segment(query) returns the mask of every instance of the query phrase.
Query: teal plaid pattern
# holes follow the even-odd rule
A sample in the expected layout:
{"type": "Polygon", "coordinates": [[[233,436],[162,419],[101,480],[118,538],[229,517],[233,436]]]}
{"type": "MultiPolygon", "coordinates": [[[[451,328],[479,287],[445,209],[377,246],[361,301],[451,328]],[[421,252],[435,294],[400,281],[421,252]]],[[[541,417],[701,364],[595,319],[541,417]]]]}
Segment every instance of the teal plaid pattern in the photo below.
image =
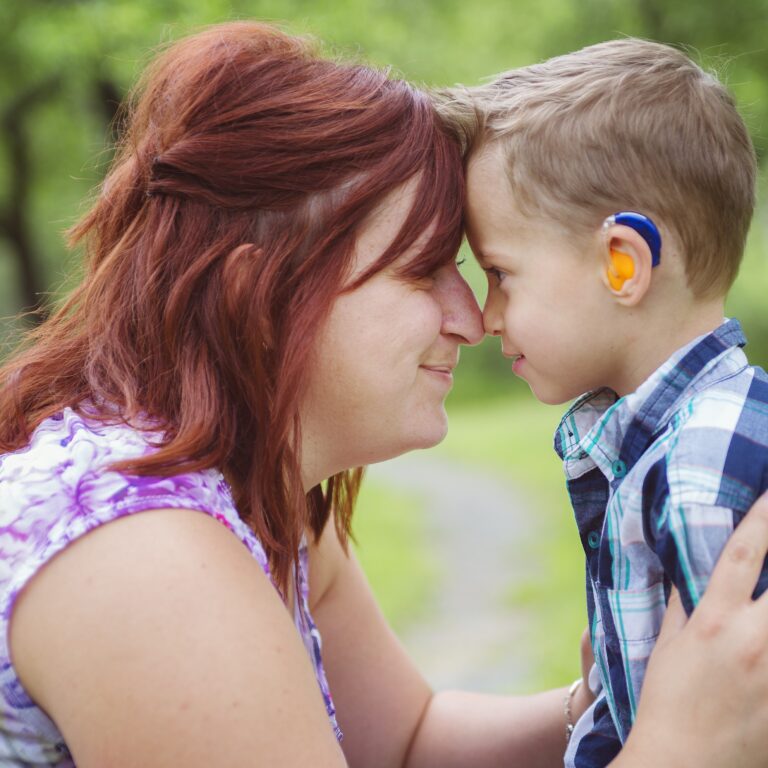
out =
{"type": "MultiPolygon", "coordinates": [[[[609,389],[589,393],[575,402],[562,421],[555,435],[555,448],[562,461],[585,557],[589,623],[596,664],[598,699],[576,726],[566,756],[566,765],[581,768],[608,765],[626,739],[633,722],[647,663],[659,632],[672,584],[677,587],[689,614],[698,603],[725,542],[756,498],[768,487],[768,378],[763,370],[749,365],[741,348],[746,342],[737,320],[727,320],[712,333],[695,340],[677,352],[633,393],[620,399],[609,389]]],[[[756,592],[761,592],[768,583],[765,569],[756,592]]]]}

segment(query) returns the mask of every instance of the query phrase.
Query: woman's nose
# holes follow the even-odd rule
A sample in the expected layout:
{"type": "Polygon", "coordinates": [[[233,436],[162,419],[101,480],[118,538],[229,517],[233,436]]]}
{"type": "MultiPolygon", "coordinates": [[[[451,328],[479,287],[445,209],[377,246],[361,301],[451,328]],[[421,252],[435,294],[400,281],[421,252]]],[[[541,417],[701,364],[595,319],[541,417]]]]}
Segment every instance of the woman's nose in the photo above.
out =
{"type": "Polygon", "coordinates": [[[443,311],[443,320],[442,333],[450,335],[459,336],[461,344],[476,345],[481,341],[484,335],[482,313],[470,287],[459,271],[456,265],[452,263],[438,273],[436,287],[440,294],[443,311]]]}

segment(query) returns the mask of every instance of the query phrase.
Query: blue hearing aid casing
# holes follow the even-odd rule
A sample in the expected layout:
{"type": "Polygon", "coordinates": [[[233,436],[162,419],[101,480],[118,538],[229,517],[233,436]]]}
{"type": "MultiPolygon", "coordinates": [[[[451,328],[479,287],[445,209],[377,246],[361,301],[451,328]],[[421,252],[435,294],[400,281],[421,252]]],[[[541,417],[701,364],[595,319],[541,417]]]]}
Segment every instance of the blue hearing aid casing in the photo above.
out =
{"type": "Polygon", "coordinates": [[[631,227],[644,239],[650,250],[652,258],[652,267],[659,266],[661,253],[661,236],[656,226],[652,220],[644,215],[636,212],[626,211],[613,214],[606,219],[606,225],[618,224],[631,227]]]}

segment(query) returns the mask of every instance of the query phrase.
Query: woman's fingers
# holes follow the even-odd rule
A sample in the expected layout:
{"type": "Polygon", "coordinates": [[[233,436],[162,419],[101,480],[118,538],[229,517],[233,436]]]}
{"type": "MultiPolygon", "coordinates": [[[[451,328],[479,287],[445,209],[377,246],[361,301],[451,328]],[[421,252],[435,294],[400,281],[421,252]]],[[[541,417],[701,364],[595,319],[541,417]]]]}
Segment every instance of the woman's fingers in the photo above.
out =
{"type": "Polygon", "coordinates": [[[714,570],[702,601],[728,606],[734,603],[744,603],[746,599],[751,599],[751,593],[758,580],[768,549],[768,492],[758,499],[726,544],[714,570]]]}

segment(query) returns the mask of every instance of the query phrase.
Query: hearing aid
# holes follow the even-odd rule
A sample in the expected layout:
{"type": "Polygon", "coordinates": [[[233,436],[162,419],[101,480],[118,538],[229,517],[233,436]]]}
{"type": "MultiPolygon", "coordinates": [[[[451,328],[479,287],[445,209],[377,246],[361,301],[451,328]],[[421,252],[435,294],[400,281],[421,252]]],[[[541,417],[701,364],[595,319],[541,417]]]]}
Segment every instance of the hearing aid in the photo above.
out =
{"type": "MultiPolygon", "coordinates": [[[[603,223],[603,231],[607,232],[610,227],[616,224],[627,226],[633,229],[641,236],[648,246],[651,254],[653,268],[660,264],[661,248],[661,237],[657,227],[651,219],[640,213],[628,211],[624,211],[608,216],[603,223]]],[[[611,262],[607,270],[607,278],[612,289],[619,291],[623,286],[625,281],[634,276],[634,262],[630,254],[611,248],[610,253],[611,262]]]]}
{"type": "Polygon", "coordinates": [[[613,249],[610,252],[611,261],[607,271],[607,277],[610,285],[613,290],[620,291],[626,280],[634,277],[634,262],[631,256],[624,252],[613,249]]]}

